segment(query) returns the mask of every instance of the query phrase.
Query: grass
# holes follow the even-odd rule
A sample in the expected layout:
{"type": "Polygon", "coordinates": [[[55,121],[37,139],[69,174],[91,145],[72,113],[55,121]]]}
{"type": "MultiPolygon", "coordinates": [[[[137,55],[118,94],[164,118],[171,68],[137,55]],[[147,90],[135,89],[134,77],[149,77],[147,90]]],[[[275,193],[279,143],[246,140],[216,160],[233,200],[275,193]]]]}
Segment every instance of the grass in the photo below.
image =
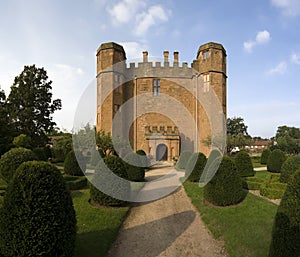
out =
{"type": "Polygon", "coordinates": [[[87,189],[77,191],[73,191],[72,194],[77,220],[77,239],[74,257],[80,257],[84,256],[95,257],[102,257],[106,256],[109,249],[116,237],[119,229],[128,211],[129,207],[115,208],[98,208],[89,204],[89,190],[87,189]]]}
{"type": "Polygon", "coordinates": [[[224,240],[226,249],[230,257],[243,257],[247,256],[256,257],[268,256],[269,247],[271,240],[271,235],[274,219],[277,209],[276,205],[261,198],[255,196],[249,193],[241,204],[235,206],[219,208],[206,205],[203,201],[203,188],[199,188],[198,183],[185,182],[184,185],[186,191],[192,202],[200,213],[203,220],[205,222],[215,238],[224,240]]]}
{"type": "Polygon", "coordinates": [[[263,179],[267,178],[266,177],[269,173],[269,172],[265,170],[263,171],[256,171],[255,176],[255,177],[263,179]]]}
{"type": "Polygon", "coordinates": [[[254,157],[251,157],[252,163],[254,168],[266,167],[266,165],[265,164],[261,164],[260,161],[260,157],[256,156],[252,156],[254,157]]]}

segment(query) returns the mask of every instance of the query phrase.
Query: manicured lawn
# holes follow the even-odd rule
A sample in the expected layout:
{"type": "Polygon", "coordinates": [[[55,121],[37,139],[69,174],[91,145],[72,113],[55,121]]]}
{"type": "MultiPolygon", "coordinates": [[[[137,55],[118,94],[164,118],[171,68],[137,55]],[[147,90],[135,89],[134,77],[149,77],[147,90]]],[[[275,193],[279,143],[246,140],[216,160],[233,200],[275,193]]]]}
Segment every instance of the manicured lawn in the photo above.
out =
{"type": "Polygon", "coordinates": [[[86,189],[72,192],[74,206],[75,208],[77,220],[77,239],[74,257],[80,257],[84,256],[93,257],[102,257],[106,256],[109,249],[116,237],[119,229],[129,208],[128,207],[116,208],[98,208],[90,205],[88,201],[89,197],[89,189],[86,189]]]}
{"type": "Polygon", "coordinates": [[[246,257],[244,256],[259,257],[268,256],[269,247],[271,239],[271,235],[274,218],[277,210],[277,205],[274,204],[248,193],[246,197],[242,203],[236,206],[219,208],[206,205],[203,201],[203,189],[198,187],[198,183],[185,182],[184,187],[192,202],[198,210],[203,220],[208,226],[214,237],[219,239],[224,240],[227,251],[230,257],[246,257]]]}
{"type": "Polygon", "coordinates": [[[263,179],[265,179],[265,178],[269,173],[269,172],[265,170],[266,171],[256,171],[255,176],[256,177],[263,179]]]}
{"type": "Polygon", "coordinates": [[[254,168],[266,167],[266,164],[261,164],[260,161],[260,157],[258,156],[253,156],[251,157],[252,163],[254,168]]]}

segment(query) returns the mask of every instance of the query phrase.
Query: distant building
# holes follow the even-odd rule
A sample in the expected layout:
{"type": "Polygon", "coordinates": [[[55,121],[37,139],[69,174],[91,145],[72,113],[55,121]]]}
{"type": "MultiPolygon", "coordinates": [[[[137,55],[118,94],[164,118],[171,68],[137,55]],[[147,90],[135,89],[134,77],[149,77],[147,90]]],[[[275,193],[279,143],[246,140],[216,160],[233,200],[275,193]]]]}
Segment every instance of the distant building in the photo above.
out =
{"type": "MultiPolygon", "coordinates": [[[[211,148],[203,141],[210,137],[211,131],[210,123],[205,110],[186,88],[195,88],[196,79],[195,70],[202,79],[201,87],[197,84],[199,88],[199,94],[204,94],[210,90],[214,90],[220,102],[226,121],[226,52],[222,44],[208,43],[199,47],[196,58],[189,67],[187,63],[179,63],[178,52],[174,52],[174,59],[170,63],[168,50],[164,52],[164,61],[153,63],[148,61],[148,52],[143,52],[143,62],[137,64],[133,63],[127,64],[125,51],[121,45],[112,42],[103,44],[97,49],[97,131],[113,132],[112,126],[114,118],[119,109],[123,119],[117,126],[124,131],[124,135],[127,137],[125,128],[129,126],[129,141],[134,151],[141,149],[158,160],[166,160],[170,161],[174,158],[178,158],[181,149],[187,149],[192,151],[196,149],[208,155],[211,148]],[[134,100],[128,112],[122,112],[122,105],[127,101],[145,93],[152,94],[153,100],[163,94],[170,96],[183,104],[195,120],[198,128],[199,136],[195,142],[186,137],[169,117],[159,113],[151,112],[151,102],[149,112],[138,117],[139,110],[144,106],[145,102],[134,100]],[[185,88],[176,83],[176,78],[187,87],[185,88]],[[106,91],[112,92],[107,96],[106,91]]],[[[170,106],[171,102],[165,102],[161,109],[168,107],[176,109],[175,105],[170,106]]]]}

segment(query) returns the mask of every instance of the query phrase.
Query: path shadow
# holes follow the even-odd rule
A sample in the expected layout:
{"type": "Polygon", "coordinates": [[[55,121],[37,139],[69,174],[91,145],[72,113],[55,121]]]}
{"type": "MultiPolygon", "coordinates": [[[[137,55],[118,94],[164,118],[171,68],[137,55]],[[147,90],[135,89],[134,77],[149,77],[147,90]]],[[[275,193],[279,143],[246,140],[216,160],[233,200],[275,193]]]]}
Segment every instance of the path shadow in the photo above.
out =
{"type": "Polygon", "coordinates": [[[185,211],[180,213],[168,216],[161,219],[131,228],[126,229],[122,231],[115,245],[111,249],[108,257],[154,257],[159,256],[160,253],[166,250],[190,225],[194,220],[196,216],[195,212],[191,211],[185,211]]]}

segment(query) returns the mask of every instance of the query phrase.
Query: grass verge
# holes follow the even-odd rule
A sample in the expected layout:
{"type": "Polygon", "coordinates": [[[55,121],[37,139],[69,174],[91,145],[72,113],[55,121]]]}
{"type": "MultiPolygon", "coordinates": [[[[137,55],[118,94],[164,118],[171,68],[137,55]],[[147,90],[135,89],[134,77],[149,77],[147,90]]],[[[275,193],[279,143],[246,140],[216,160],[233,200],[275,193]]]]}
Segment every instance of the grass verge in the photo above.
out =
{"type": "Polygon", "coordinates": [[[204,222],[205,222],[215,238],[224,240],[226,249],[230,257],[242,257],[246,256],[257,257],[268,256],[268,252],[271,239],[271,233],[275,215],[278,207],[274,204],[249,193],[241,204],[235,206],[219,208],[205,205],[203,201],[203,189],[198,187],[198,183],[185,182],[184,187],[192,202],[199,212],[204,222]]]}
{"type": "Polygon", "coordinates": [[[98,208],[89,204],[89,189],[85,189],[78,191],[73,191],[72,194],[77,220],[77,235],[75,252],[74,257],[80,257],[84,256],[95,257],[105,257],[111,245],[116,238],[119,229],[128,211],[129,207],[115,208],[98,208]]]}

